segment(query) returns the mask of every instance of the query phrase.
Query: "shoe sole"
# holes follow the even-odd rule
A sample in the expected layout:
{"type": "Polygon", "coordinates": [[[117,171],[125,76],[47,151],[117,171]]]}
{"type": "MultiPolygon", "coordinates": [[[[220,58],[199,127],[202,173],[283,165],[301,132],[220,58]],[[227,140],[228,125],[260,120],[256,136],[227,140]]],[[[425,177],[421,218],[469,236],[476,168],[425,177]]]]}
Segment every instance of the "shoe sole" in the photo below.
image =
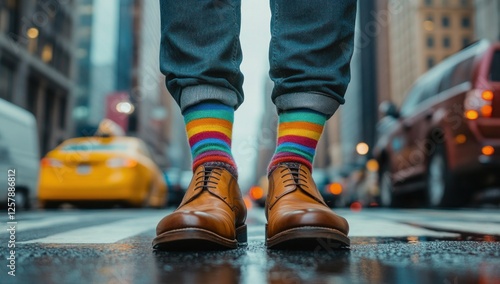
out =
{"type": "Polygon", "coordinates": [[[334,249],[340,249],[350,247],[350,240],[347,235],[338,230],[330,228],[307,226],[290,229],[279,233],[270,238],[267,238],[267,223],[266,226],[266,246],[271,249],[313,250],[323,249],[327,250],[334,249]]]}
{"type": "Polygon", "coordinates": [[[239,245],[243,245],[247,243],[247,225],[242,225],[236,229],[236,239],[232,240],[221,236],[211,231],[198,228],[186,228],[164,232],[156,237],[153,241],[152,245],[155,250],[178,251],[187,251],[192,250],[196,251],[205,250],[217,250],[236,249],[239,245]]]}

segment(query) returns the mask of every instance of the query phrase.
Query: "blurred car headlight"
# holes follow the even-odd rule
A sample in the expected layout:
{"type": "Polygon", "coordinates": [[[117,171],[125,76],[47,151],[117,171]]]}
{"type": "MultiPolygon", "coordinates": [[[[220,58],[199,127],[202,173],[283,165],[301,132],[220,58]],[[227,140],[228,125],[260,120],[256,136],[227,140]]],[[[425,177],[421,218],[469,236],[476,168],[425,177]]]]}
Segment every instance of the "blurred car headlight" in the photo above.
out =
{"type": "Polygon", "coordinates": [[[64,166],[64,164],[59,160],[51,158],[43,158],[41,161],[41,167],[53,167],[60,168],[64,166]]]}
{"type": "Polygon", "coordinates": [[[136,166],[137,165],[137,161],[131,159],[121,158],[114,158],[107,160],[107,166],[111,168],[131,168],[136,166]]]}

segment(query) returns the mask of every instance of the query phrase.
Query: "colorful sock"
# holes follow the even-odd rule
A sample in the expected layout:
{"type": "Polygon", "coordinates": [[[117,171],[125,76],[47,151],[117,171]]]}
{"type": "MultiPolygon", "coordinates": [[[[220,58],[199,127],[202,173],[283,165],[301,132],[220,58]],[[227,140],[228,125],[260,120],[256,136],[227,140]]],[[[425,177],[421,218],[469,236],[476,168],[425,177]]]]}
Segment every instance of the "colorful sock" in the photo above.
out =
{"type": "Polygon", "coordinates": [[[237,175],[236,165],[231,152],[232,125],[234,118],[234,108],[215,101],[209,101],[197,104],[186,109],[183,114],[192,155],[193,159],[193,170],[203,164],[221,165],[227,169],[235,176],[237,175]]]}
{"type": "Polygon", "coordinates": [[[268,169],[269,173],[280,164],[289,162],[302,164],[306,166],[311,170],[317,144],[321,136],[326,119],[325,115],[311,110],[303,109],[298,109],[284,112],[279,115],[277,147],[268,169]]]}

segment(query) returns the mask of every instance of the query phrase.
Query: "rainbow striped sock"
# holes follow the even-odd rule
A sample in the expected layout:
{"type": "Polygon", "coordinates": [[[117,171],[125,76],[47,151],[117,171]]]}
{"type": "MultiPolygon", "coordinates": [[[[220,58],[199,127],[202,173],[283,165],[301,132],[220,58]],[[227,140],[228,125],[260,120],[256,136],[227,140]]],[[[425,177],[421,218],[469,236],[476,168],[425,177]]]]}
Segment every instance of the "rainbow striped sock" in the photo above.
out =
{"type": "Polygon", "coordinates": [[[276,150],[268,169],[269,173],[281,163],[292,162],[303,164],[311,170],[317,144],[321,136],[326,119],[325,115],[311,110],[303,109],[298,109],[284,112],[279,115],[278,137],[276,150]]]}
{"type": "Polygon", "coordinates": [[[188,138],[193,160],[193,171],[201,165],[209,163],[221,165],[227,169],[235,176],[237,176],[236,165],[231,152],[232,125],[234,118],[234,108],[215,101],[210,101],[197,104],[186,109],[183,113],[188,138]]]}

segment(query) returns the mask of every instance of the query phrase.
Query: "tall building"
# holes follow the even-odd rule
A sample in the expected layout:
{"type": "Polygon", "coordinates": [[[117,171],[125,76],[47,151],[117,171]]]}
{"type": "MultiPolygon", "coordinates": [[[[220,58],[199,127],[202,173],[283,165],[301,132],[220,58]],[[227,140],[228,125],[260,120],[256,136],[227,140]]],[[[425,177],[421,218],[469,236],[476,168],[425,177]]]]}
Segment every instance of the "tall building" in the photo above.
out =
{"type": "MultiPolygon", "coordinates": [[[[128,22],[127,16],[120,13],[121,6],[119,0],[82,0],[77,2],[78,6],[77,12],[79,23],[77,29],[78,53],[79,59],[78,74],[78,92],[77,105],[74,111],[74,117],[78,126],[76,135],[90,135],[104,117],[106,108],[105,104],[107,95],[118,91],[117,84],[118,55],[119,51],[118,45],[119,39],[119,26],[121,21],[128,22]]],[[[127,80],[131,76],[124,76],[123,80],[127,80]]],[[[132,50],[133,46],[128,46],[129,50],[132,50]]],[[[122,57],[124,52],[120,50],[122,57]]],[[[125,28],[129,27],[125,24],[125,28]]],[[[131,72],[130,68],[127,72],[131,72]]]]}
{"type": "Polygon", "coordinates": [[[92,51],[92,29],[94,17],[94,0],[79,0],[77,8],[77,25],[76,32],[77,50],[76,54],[77,58],[77,87],[74,111],[73,109],[72,117],[75,121],[75,133],[85,133],[92,131],[85,129],[87,120],[89,116],[89,111],[91,80],[92,63],[91,59],[92,51]]]}
{"type": "Polygon", "coordinates": [[[37,119],[40,139],[40,148],[42,155],[55,146],[70,135],[73,127],[69,114],[74,101],[76,86],[74,79],[76,75],[74,29],[76,23],[75,10],[75,1],[59,1],[55,0],[41,1],[15,0],[2,0],[0,4],[0,98],[7,100],[32,112],[37,119]]]}
{"type": "Polygon", "coordinates": [[[330,136],[328,152],[331,160],[330,167],[346,172],[361,164],[364,158],[357,153],[356,149],[357,143],[367,143],[372,149],[375,139],[375,131],[377,108],[377,85],[376,58],[375,54],[376,48],[376,36],[378,35],[373,29],[373,24],[377,23],[375,13],[375,3],[372,1],[358,1],[358,5],[353,57],[351,61],[351,81],[345,95],[346,102],[339,110],[332,120],[328,122],[326,128],[330,136]]]}
{"type": "Polygon", "coordinates": [[[491,41],[500,41],[500,1],[496,0],[475,0],[476,19],[475,24],[477,37],[481,39],[487,39],[491,41]]]}
{"type": "Polygon", "coordinates": [[[398,106],[402,103],[405,93],[417,78],[426,71],[447,57],[457,52],[474,41],[476,37],[474,31],[475,13],[473,0],[428,0],[406,1],[395,1],[379,0],[377,4],[378,13],[384,15],[382,22],[378,21],[379,42],[378,47],[378,69],[389,78],[379,78],[381,82],[390,84],[386,90],[383,85],[381,90],[390,94],[382,94],[383,97],[392,99],[398,106]],[[389,72],[383,70],[389,66],[389,72]]]}
{"type": "MultiPolygon", "coordinates": [[[[137,135],[145,141],[150,147],[157,162],[162,166],[173,166],[172,160],[169,157],[169,144],[174,143],[173,140],[181,141],[185,144],[187,140],[185,134],[175,136],[171,133],[179,129],[173,129],[172,125],[176,125],[175,121],[182,121],[182,115],[175,115],[173,110],[177,107],[166,90],[164,76],[160,73],[159,66],[160,31],[161,27],[159,9],[159,1],[135,0],[136,4],[134,10],[135,19],[134,30],[134,38],[136,41],[136,53],[134,59],[136,65],[134,73],[138,76],[132,83],[131,97],[138,110],[137,115],[137,135]]],[[[183,155],[182,159],[190,161],[186,157],[190,157],[189,151],[183,155]]],[[[181,127],[182,131],[184,131],[184,127],[181,127]]],[[[183,166],[175,164],[175,166],[183,166]]]]}

